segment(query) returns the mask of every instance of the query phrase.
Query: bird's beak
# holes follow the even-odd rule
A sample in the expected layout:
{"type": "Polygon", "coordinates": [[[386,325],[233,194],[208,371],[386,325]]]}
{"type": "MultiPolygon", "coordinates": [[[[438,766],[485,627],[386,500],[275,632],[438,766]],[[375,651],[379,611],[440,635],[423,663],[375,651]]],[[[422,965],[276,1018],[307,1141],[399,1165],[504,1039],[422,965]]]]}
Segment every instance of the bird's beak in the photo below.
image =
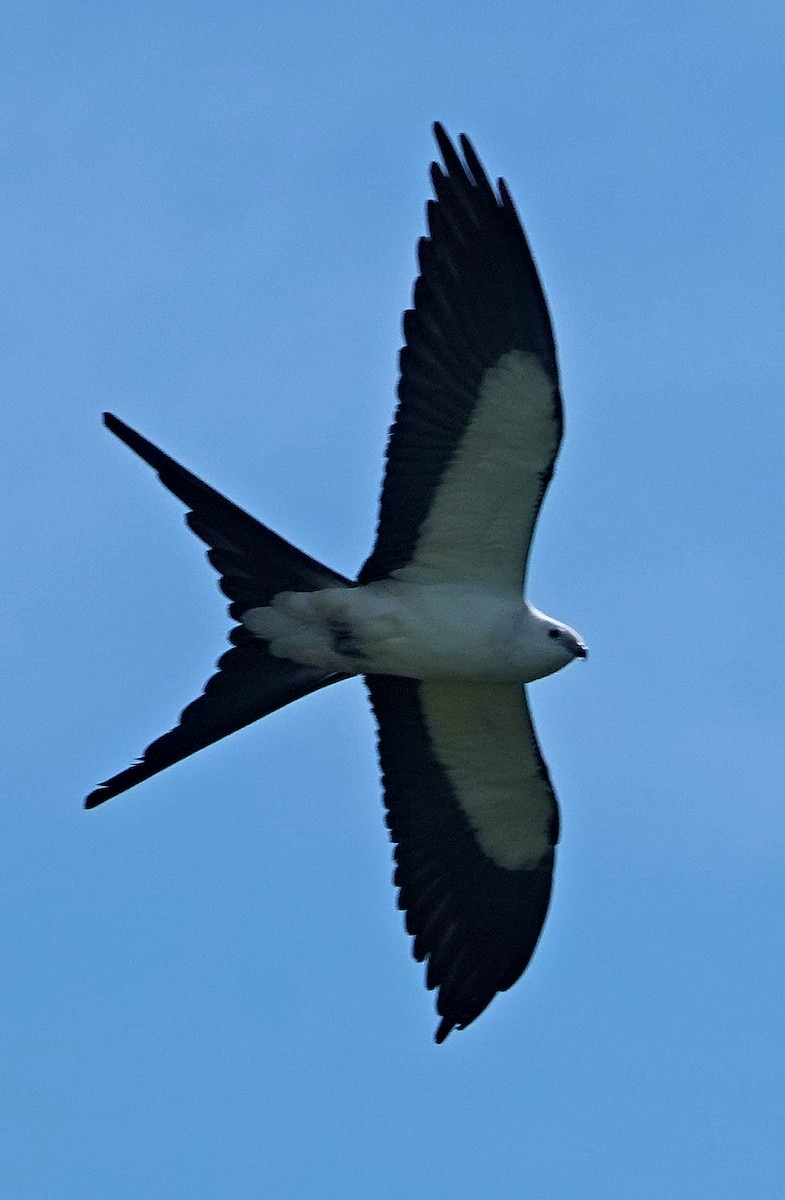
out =
{"type": "Polygon", "coordinates": [[[585,645],[581,643],[576,650],[576,656],[582,659],[586,659],[588,656],[588,649],[585,645]]]}

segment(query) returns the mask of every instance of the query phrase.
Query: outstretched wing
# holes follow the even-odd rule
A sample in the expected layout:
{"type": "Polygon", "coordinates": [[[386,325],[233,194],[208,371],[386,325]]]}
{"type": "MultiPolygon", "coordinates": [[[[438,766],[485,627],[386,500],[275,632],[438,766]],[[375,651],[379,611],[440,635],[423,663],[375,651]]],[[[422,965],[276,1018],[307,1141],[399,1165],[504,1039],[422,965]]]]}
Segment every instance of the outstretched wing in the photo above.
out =
{"type": "Polygon", "coordinates": [[[493,190],[467,137],[460,137],[463,161],[440,125],[433,126],[445,166],[431,165],[435,197],[427,208],[429,236],[419,241],[420,275],[415,284],[413,308],[404,314],[405,345],[400,354],[399,404],[389,440],[376,543],[358,578],[361,584],[393,574],[416,580],[463,579],[520,594],[530,544],[542,497],[552,474],[563,428],[555,346],[546,301],[523,229],[503,180],[493,190]]]}
{"type": "Polygon", "coordinates": [[[546,767],[539,750],[523,688],[516,685],[426,682],[378,676],[366,678],[379,731],[379,747],[388,824],[396,849],[395,881],[417,961],[427,961],[426,986],[438,989],[436,1008],[442,1019],[436,1034],[437,1042],[473,1021],[499,992],[508,989],[526,968],[541,932],[549,902],[558,829],[558,807],[546,767]]]}
{"type": "MultiPolygon", "coordinates": [[[[221,575],[221,589],[230,600],[229,613],[238,621],[248,608],[266,604],[278,591],[307,591],[326,586],[349,586],[349,581],[306,555],[221,495],[112,414],[103,415],[108,428],[157,471],[161,483],[190,508],[185,521],[209,548],[207,558],[221,575]]],[[[85,799],[85,807],[92,808],[294,700],[345,677],[270,656],[264,643],[239,624],[230,632],[232,647],[219,658],[217,673],[208,680],[203,693],[183,710],[178,725],[148,746],[140,761],[101,784],[85,799]]]]}

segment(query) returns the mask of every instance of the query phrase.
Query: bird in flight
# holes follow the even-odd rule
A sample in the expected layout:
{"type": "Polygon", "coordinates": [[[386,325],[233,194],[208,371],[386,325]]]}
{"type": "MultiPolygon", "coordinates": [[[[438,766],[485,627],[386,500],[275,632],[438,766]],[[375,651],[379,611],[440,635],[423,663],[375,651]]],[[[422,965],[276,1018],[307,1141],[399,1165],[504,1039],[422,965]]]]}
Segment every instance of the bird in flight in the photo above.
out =
{"type": "Polygon", "coordinates": [[[523,229],[504,181],[491,185],[470,141],[462,135],[456,147],[438,123],[433,128],[443,163],[430,166],[434,196],[427,205],[428,235],[420,239],[412,308],[404,313],[397,412],[390,432],[375,545],[354,582],[308,556],[218,493],[112,414],[103,416],[107,427],[156,471],[163,485],[188,507],[186,524],[206,545],[234,622],[227,649],[201,695],[184,709],[176,727],[150,744],[140,761],[101,784],[84,802],[92,809],[192,754],[306,694],[352,676],[363,676],[376,720],[387,822],[395,849],[395,884],[416,960],[426,963],[426,987],[436,989],[437,1043],[473,1022],[497,994],[514,984],[530,961],[547,914],[559,827],[558,804],[533,728],[525,686],[588,654],[576,631],[537,610],[524,597],[527,563],[534,527],[562,439],[562,414],[556,352],[547,304],[523,229]]]}

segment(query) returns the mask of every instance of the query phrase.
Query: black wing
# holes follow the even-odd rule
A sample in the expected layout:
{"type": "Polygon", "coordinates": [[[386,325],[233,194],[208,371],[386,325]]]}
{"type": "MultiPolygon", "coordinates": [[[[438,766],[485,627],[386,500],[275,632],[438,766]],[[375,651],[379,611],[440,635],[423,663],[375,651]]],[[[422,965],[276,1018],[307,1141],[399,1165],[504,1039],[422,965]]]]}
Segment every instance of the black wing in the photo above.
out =
{"type": "Polygon", "coordinates": [[[404,577],[469,579],[519,593],[539,506],[552,473],[561,438],[562,416],[555,346],[546,301],[524,232],[503,180],[493,190],[467,137],[461,136],[462,160],[439,124],[433,127],[445,164],[431,166],[436,200],[427,204],[429,235],[419,243],[420,275],[415,284],[413,308],[404,314],[405,345],[400,354],[399,404],[389,440],[376,543],[358,578],[362,584],[398,572],[404,577]]]}
{"type": "Polygon", "coordinates": [[[378,676],[366,678],[379,729],[379,748],[389,827],[396,846],[396,882],[408,932],[414,936],[413,954],[418,961],[427,960],[426,986],[438,989],[437,1010],[442,1018],[435,1038],[440,1043],[454,1027],[463,1028],[479,1015],[498,992],[508,989],[524,971],[536,946],[548,910],[558,829],[558,808],[547,770],[539,750],[523,689],[515,685],[432,683],[378,676]]]}

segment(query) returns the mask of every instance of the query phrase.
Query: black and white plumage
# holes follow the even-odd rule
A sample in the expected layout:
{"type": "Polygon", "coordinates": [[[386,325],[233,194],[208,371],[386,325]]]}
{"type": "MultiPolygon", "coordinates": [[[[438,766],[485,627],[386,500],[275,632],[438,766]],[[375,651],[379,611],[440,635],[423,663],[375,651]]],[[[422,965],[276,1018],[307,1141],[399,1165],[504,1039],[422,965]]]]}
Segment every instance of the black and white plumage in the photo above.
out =
{"type": "Polygon", "coordinates": [[[228,649],[202,695],[184,710],[177,727],[151,744],[140,761],[94,790],[85,803],[90,809],[228,734],[307,693],[353,675],[364,675],[378,726],[387,820],[395,849],[395,879],[416,959],[427,962],[427,986],[437,989],[438,1041],[473,1021],[497,994],[517,981],[534,951],[548,908],[559,822],[556,798],[533,729],[524,685],[587,653],[575,631],[535,610],[522,596],[531,537],[561,441],[562,415],[555,347],[547,306],[527,241],[503,180],[493,190],[468,139],[460,137],[460,155],[439,124],[434,126],[444,166],[431,166],[435,199],[428,203],[428,236],[420,240],[413,308],[405,313],[398,407],[389,441],[376,542],[355,583],[329,570],[250,517],[113,416],[105,415],[106,426],[155,469],[164,485],[188,506],[187,524],[207,545],[235,622],[228,649]]]}

